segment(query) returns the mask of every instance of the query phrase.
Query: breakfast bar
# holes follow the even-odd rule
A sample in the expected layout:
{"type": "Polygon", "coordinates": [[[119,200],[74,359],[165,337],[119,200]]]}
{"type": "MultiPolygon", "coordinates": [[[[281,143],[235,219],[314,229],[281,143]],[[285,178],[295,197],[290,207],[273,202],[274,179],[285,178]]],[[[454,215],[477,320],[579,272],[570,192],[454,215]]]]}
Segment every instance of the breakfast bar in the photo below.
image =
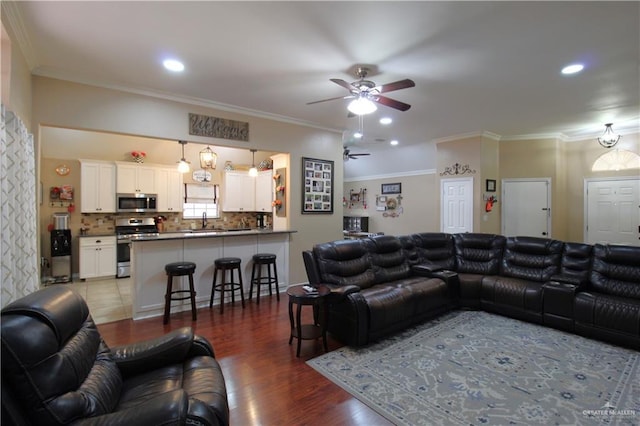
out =
{"type": "MultiPolygon", "coordinates": [[[[257,253],[274,253],[277,257],[278,276],[281,290],[287,288],[289,279],[288,275],[289,241],[291,230],[257,230],[225,231],[202,230],[193,232],[169,232],[149,235],[145,234],[132,238],[131,244],[132,316],[134,320],[163,315],[166,283],[165,265],[174,262],[187,261],[196,263],[196,269],[193,277],[196,294],[196,303],[198,308],[208,306],[213,278],[214,260],[223,257],[237,257],[241,259],[242,271],[246,293],[248,290],[252,256],[257,253]]],[[[171,313],[191,309],[188,301],[172,302],[171,313]]],[[[187,277],[180,277],[179,282],[174,282],[174,289],[188,289],[187,277]]]]}

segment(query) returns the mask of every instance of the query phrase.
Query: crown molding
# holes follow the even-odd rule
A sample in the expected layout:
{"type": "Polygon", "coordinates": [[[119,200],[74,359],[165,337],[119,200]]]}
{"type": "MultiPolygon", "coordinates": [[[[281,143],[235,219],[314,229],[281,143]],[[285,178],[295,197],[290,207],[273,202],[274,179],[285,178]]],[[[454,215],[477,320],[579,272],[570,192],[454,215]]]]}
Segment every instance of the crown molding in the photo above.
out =
{"type": "Polygon", "coordinates": [[[16,43],[18,48],[21,52],[26,62],[29,69],[32,70],[37,67],[37,57],[35,50],[26,30],[24,25],[24,21],[16,1],[1,1],[0,5],[2,13],[2,18],[3,24],[12,38],[12,42],[16,43]]]}
{"type": "Polygon", "coordinates": [[[32,71],[33,75],[76,83],[105,89],[118,91],[186,104],[203,107],[260,118],[317,129],[334,133],[342,134],[342,129],[331,128],[323,126],[310,122],[289,117],[257,110],[216,102],[202,98],[177,95],[165,92],[144,89],[121,85],[110,84],[97,80],[67,73],[62,73],[44,67],[40,67],[32,71]]]}
{"type": "Polygon", "coordinates": [[[355,182],[375,180],[385,179],[392,178],[398,178],[414,176],[428,175],[432,174],[436,174],[436,169],[425,169],[423,170],[417,170],[405,172],[393,173],[376,175],[360,176],[356,178],[344,178],[342,181],[346,183],[351,182],[355,182]]]}
{"type": "Polygon", "coordinates": [[[472,132],[459,134],[440,138],[434,139],[431,141],[436,144],[442,143],[477,137],[483,137],[495,140],[496,141],[500,141],[503,137],[493,132],[487,131],[478,131],[476,132],[472,132]]]}

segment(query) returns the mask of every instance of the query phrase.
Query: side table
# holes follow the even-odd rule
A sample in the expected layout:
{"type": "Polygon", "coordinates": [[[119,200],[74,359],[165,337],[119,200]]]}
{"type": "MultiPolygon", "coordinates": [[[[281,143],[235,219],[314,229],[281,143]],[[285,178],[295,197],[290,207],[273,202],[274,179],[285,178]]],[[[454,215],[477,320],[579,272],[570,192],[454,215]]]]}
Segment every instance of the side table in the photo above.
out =
{"type": "Polygon", "coordinates": [[[315,340],[322,336],[325,353],[328,349],[326,334],[327,328],[327,316],[328,312],[326,304],[327,300],[326,296],[330,294],[330,290],[327,286],[321,285],[316,286],[317,292],[310,293],[305,290],[303,285],[296,285],[288,288],[287,293],[289,296],[289,313],[291,329],[289,344],[291,344],[294,337],[298,339],[296,357],[300,356],[301,340],[315,340]],[[314,316],[314,324],[301,324],[301,308],[306,305],[313,306],[314,316]],[[294,321],[293,304],[297,305],[295,320],[294,321]]]}

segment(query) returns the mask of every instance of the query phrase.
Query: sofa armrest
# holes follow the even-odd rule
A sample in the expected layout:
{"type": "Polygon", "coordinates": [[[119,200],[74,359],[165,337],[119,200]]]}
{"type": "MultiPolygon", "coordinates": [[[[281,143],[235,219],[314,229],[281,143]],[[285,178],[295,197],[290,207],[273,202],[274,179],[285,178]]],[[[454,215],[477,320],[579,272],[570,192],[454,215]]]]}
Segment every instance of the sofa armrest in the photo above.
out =
{"type": "Polygon", "coordinates": [[[183,327],[178,329],[157,338],[126,345],[118,346],[111,349],[115,361],[121,372],[125,377],[130,375],[152,370],[167,365],[185,360],[190,352],[193,348],[194,336],[193,330],[189,327],[183,327]]]}
{"type": "Polygon", "coordinates": [[[209,356],[215,359],[215,355],[213,347],[210,341],[204,337],[199,335],[194,335],[192,345],[187,356],[187,357],[204,356],[209,356]]]}
{"type": "Polygon", "coordinates": [[[327,284],[323,284],[331,290],[331,292],[328,296],[329,302],[333,301],[337,301],[345,299],[349,294],[355,293],[360,291],[360,287],[353,285],[343,285],[327,284]]]}
{"type": "Polygon", "coordinates": [[[570,284],[574,285],[578,288],[581,288],[585,286],[587,282],[578,278],[564,275],[552,275],[550,278],[549,282],[556,282],[566,284],[570,284]]]}
{"type": "Polygon", "coordinates": [[[86,426],[93,425],[109,425],[118,426],[141,425],[146,424],[151,425],[186,424],[189,403],[187,393],[183,390],[176,390],[161,394],[142,403],[126,409],[99,416],[90,417],[74,421],[74,425],[86,426]]]}
{"type": "Polygon", "coordinates": [[[411,272],[416,275],[427,277],[433,277],[434,272],[443,270],[442,267],[434,264],[426,263],[422,263],[411,266],[411,272]]]}

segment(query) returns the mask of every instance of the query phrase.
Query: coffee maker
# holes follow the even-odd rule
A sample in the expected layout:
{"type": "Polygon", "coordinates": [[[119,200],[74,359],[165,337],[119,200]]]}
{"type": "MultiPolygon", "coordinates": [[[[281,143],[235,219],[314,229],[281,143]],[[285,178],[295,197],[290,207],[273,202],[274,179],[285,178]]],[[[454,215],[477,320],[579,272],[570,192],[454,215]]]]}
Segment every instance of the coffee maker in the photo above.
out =
{"type": "Polygon", "coordinates": [[[70,215],[67,213],[55,213],[53,218],[54,224],[54,228],[51,232],[51,273],[55,283],[63,283],[70,282],[72,278],[71,263],[71,249],[72,245],[71,232],[69,228],[69,223],[70,215]]]}
{"type": "Polygon", "coordinates": [[[265,213],[258,213],[256,218],[257,222],[257,228],[258,228],[262,229],[266,227],[265,222],[265,213]]]}

